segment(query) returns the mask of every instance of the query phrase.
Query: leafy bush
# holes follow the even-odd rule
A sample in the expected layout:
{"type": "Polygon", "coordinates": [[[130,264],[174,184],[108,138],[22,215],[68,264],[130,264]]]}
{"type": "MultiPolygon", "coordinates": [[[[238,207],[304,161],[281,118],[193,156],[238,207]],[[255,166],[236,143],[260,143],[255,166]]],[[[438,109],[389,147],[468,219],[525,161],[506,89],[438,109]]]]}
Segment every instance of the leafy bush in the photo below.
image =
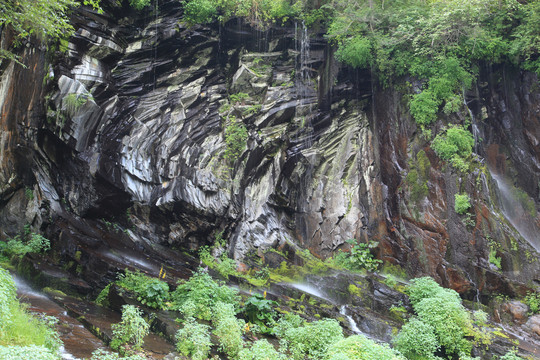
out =
{"type": "MultiPolygon", "coordinates": [[[[469,355],[473,345],[465,338],[469,336],[480,338],[484,341],[482,334],[474,329],[472,323],[469,312],[462,306],[459,294],[453,290],[442,288],[431,278],[424,277],[412,280],[410,285],[407,289],[411,302],[419,320],[426,325],[430,326],[433,330],[439,345],[445,350],[448,355],[454,354],[462,356],[469,355]]],[[[403,349],[414,355],[419,355],[420,353],[415,353],[413,348],[404,344],[406,338],[410,338],[411,328],[404,327],[405,334],[397,336],[399,340],[402,337],[398,342],[403,349]]],[[[424,332],[422,336],[429,338],[429,327],[416,323],[410,327],[417,327],[424,332]]],[[[427,347],[421,348],[421,354],[424,353],[434,344],[431,344],[427,347]]]]}
{"type": "Polygon", "coordinates": [[[327,357],[324,359],[331,360],[393,360],[405,360],[400,354],[386,345],[380,345],[362,335],[356,335],[340,340],[329,348],[327,357]]]}
{"type": "Polygon", "coordinates": [[[212,320],[215,329],[213,333],[218,337],[220,343],[220,347],[230,358],[235,359],[244,346],[242,336],[244,325],[243,320],[238,320],[235,316],[236,311],[233,304],[219,302],[214,305],[212,320]]]}
{"type": "Polygon", "coordinates": [[[141,348],[145,337],[149,332],[149,324],[143,319],[141,310],[132,305],[124,305],[122,308],[122,319],[120,323],[112,325],[113,337],[110,345],[113,350],[120,350],[121,353],[125,353],[126,348],[131,348],[137,350],[141,348]]]}
{"type": "Polygon", "coordinates": [[[299,315],[295,314],[286,313],[278,320],[272,330],[272,334],[279,338],[283,338],[288,330],[298,328],[304,325],[305,322],[299,315]]]}
{"type": "Polygon", "coordinates": [[[137,300],[143,304],[156,309],[160,309],[164,308],[164,304],[169,298],[169,288],[167,283],[158,279],[147,276],[139,272],[131,272],[127,269],[124,275],[120,275],[117,284],[127,290],[134,292],[137,296],[137,300]]]}
{"type": "Polygon", "coordinates": [[[262,339],[257,341],[252,344],[250,348],[245,348],[241,350],[238,356],[238,360],[262,360],[260,359],[269,360],[284,360],[287,358],[282,354],[281,354],[275,349],[273,345],[269,343],[266,339],[262,339]]]}
{"type": "Polygon", "coordinates": [[[176,335],[177,344],[176,348],[182,355],[187,356],[194,360],[203,360],[207,359],[212,345],[210,338],[210,331],[209,333],[210,326],[198,323],[194,318],[190,316],[185,320],[183,328],[179,329],[176,335]]]}
{"type": "Polygon", "coordinates": [[[11,239],[8,239],[7,243],[0,242],[0,251],[4,254],[9,257],[16,255],[17,256],[23,256],[27,253],[39,253],[44,252],[50,249],[50,241],[41,235],[31,232],[30,227],[26,225],[23,232],[21,235],[18,235],[11,239]]]}
{"type": "Polygon", "coordinates": [[[463,215],[464,214],[468,211],[471,206],[470,203],[470,199],[468,195],[466,194],[455,194],[455,209],[456,213],[463,215]]]}
{"type": "Polygon", "coordinates": [[[346,240],[351,245],[350,252],[345,252],[341,251],[336,255],[335,255],[331,261],[334,265],[353,271],[365,269],[369,271],[376,271],[379,265],[382,261],[374,258],[369,249],[377,248],[379,242],[358,243],[355,239],[346,240]]]}
{"type": "Polygon", "coordinates": [[[529,307],[530,312],[531,314],[535,314],[540,312],[540,293],[536,292],[531,292],[529,293],[528,293],[524,300],[524,301],[529,307]]]}
{"type": "Polygon", "coordinates": [[[511,350],[513,351],[510,351],[503,356],[498,359],[500,360],[524,360],[524,359],[518,356],[516,350],[511,350]]]}
{"type": "Polygon", "coordinates": [[[14,304],[16,297],[16,287],[14,281],[12,277],[8,271],[0,267],[0,334],[2,334],[6,327],[10,322],[12,317],[11,310],[14,304]]]}
{"type": "Polygon", "coordinates": [[[417,318],[413,318],[406,324],[402,328],[398,335],[394,340],[395,347],[409,360],[421,360],[433,358],[433,355],[440,347],[439,343],[435,335],[434,328],[430,325],[425,323],[417,318]]]}
{"type": "Polygon", "coordinates": [[[288,329],[285,333],[283,337],[285,348],[289,351],[291,358],[296,360],[305,359],[311,359],[316,360],[323,359],[331,345],[343,339],[343,335],[342,328],[336,320],[332,319],[326,319],[305,324],[305,326],[288,329]]]}
{"type": "Polygon", "coordinates": [[[137,10],[141,10],[145,7],[149,5],[150,5],[150,0],[129,0],[131,6],[137,10]]]}
{"type": "Polygon", "coordinates": [[[441,159],[450,161],[454,167],[458,168],[461,171],[465,171],[469,168],[465,159],[471,155],[474,144],[474,139],[470,131],[463,129],[460,125],[450,127],[444,132],[438,134],[432,142],[432,147],[437,154],[441,159]]]}
{"type": "Polygon", "coordinates": [[[227,287],[221,281],[214,281],[210,275],[205,270],[200,268],[187,282],[180,282],[176,290],[171,294],[172,304],[172,308],[176,310],[182,310],[183,304],[187,302],[192,302],[196,308],[194,312],[199,319],[210,320],[216,304],[220,302],[232,305],[236,311],[240,298],[236,289],[227,287]]]}
{"type": "Polygon", "coordinates": [[[240,121],[233,118],[230,122],[225,129],[225,137],[226,147],[224,155],[225,160],[232,164],[237,160],[246,146],[246,142],[248,138],[248,134],[247,129],[244,124],[240,121]]]}
{"type": "Polygon", "coordinates": [[[92,356],[90,360],[146,360],[146,357],[137,354],[129,356],[125,356],[123,357],[116,353],[112,353],[104,350],[102,349],[98,349],[92,353],[92,356]]]}
{"type": "Polygon", "coordinates": [[[43,346],[30,345],[28,346],[0,346],[0,359],[12,360],[19,359],[46,360],[58,360],[58,355],[47,348],[43,346]]]}
{"type": "Polygon", "coordinates": [[[368,68],[370,64],[371,58],[371,51],[372,47],[369,39],[365,37],[359,36],[355,36],[357,37],[350,38],[346,40],[341,44],[336,52],[336,58],[341,61],[348,63],[354,67],[361,68],[368,68]]]}
{"type": "MultiPolygon", "coordinates": [[[[33,316],[28,313],[23,305],[19,303],[16,297],[16,289],[14,281],[12,277],[7,270],[0,268],[0,344],[4,345],[8,344],[13,345],[36,348],[43,347],[47,348],[51,353],[56,354],[62,343],[61,342],[58,334],[55,330],[56,318],[43,315],[39,316],[33,316]]],[[[12,348],[3,350],[12,353],[30,351],[27,349],[19,349],[12,348]]]]}
{"type": "Polygon", "coordinates": [[[242,310],[246,317],[249,322],[257,325],[261,333],[267,333],[271,332],[273,326],[275,321],[275,317],[276,313],[273,307],[278,305],[278,303],[274,301],[264,298],[266,297],[256,294],[247,299],[245,302],[242,310]]]}

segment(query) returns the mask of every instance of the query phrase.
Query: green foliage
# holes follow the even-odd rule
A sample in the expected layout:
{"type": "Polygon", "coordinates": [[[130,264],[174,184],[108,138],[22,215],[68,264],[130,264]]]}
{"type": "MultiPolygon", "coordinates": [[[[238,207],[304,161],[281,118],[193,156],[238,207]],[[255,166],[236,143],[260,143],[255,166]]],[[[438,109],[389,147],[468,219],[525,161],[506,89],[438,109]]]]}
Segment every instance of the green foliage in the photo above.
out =
{"type": "Polygon", "coordinates": [[[400,354],[386,345],[378,344],[362,335],[354,335],[339,341],[328,349],[328,355],[323,359],[330,360],[405,360],[400,354]]]}
{"type": "MultiPolygon", "coordinates": [[[[44,41],[51,40],[57,40],[68,36],[72,33],[73,29],[69,22],[69,15],[70,9],[79,5],[75,0],[20,0],[16,1],[0,1],[0,27],[10,27],[16,35],[13,45],[18,46],[26,39],[32,36],[44,41]]],[[[3,49],[0,53],[0,60],[5,58],[10,59],[16,59],[16,57],[11,51],[3,49]]]]}
{"type": "Polygon", "coordinates": [[[87,103],[88,99],[89,99],[87,95],[80,94],[76,93],[70,93],[65,96],[62,100],[62,107],[65,112],[68,116],[73,117],[82,106],[87,103]]]}
{"type": "Polygon", "coordinates": [[[215,307],[218,302],[230,304],[237,307],[240,299],[237,289],[226,287],[222,282],[214,281],[210,275],[202,269],[199,269],[187,282],[179,282],[177,289],[171,295],[173,309],[182,311],[184,303],[189,302],[195,304],[196,308],[194,312],[199,319],[210,320],[215,307]]]}
{"type": "Polygon", "coordinates": [[[242,311],[248,321],[253,324],[256,324],[261,333],[270,333],[274,324],[276,314],[274,308],[278,303],[274,301],[266,299],[263,295],[255,294],[247,299],[244,304],[242,311]]]}
{"type": "Polygon", "coordinates": [[[336,58],[339,60],[347,63],[354,67],[361,68],[368,68],[370,64],[371,60],[371,53],[372,47],[369,38],[364,37],[360,36],[354,36],[356,37],[349,38],[343,41],[336,52],[336,58]]]}
{"type": "Polygon", "coordinates": [[[136,354],[128,356],[120,356],[119,354],[106,351],[102,349],[98,349],[92,353],[92,356],[90,360],[146,360],[146,357],[139,355],[136,354]]]}
{"type": "Polygon", "coordinates": [[[282,354],[281,354],[275,349],[273,345],[269,343],[266,339],[262,339],[257,341],[252,344],[250,348],[245,348],[241,350],[238,356],[238,360],[262,360],[260,359],[269,360],[284,360],[287,358],[282,354]]]}
{"type": "Polygon", "coordinates": [[[229,96],[230,102],[234,104],[239,103],[241,103],[248,99],[249,99],[249,94],[241,92],[238,93],[234,94],[233,94],[229,96]]]}
{"type": "Polygon", "coordinates": [[[287,313],[282,316],[277,322],[275,326],[274,326],[272,330],[272,334],[279,338],[283,338],[287,332],[291,329],[299,328],[304,325],[304,321],[299,315],[287,313]]]}
{"type": "Polygon", "coordinates": [[[26,226],[22,234],[8,240],[6,243],[0,242],[0,252],[9,257],[14,256],[23,256],[27,253],[39,253],[47,251],[50,249],[50,241],[41,235],[30,231],[30,226],[26,226]]]}
{"type": "Polygon", "coordinates": [[[468,194],[455,194],[455,205],[454,203],[456,213],[463,215],[464,214],[469,210],[471,206],[470,201],[468,194]]]}
{"type": "Polygon", "coordinates": [[[221,275],[226,278],[228,278],[230,274],[231,275],[237,275],[238,273],[236,270],[236,261],[233,259],[229,258],[226,254],[222,254],[222,255],[219,260],[214,261],[214,266],[216,270],[221,275]]]}
{"type": "Polygon", "coordinates": [[[412,359],[423,359],[432,348],[441,346],[448,356],[457,355],[461,357],[470,355],[472,344],[466,337],[471,337],[485,344],[489,342],[489,336],[474,328],[469,312],[462,306],[460,297],[455,291],[440,287],[433,279],[425,277],[412,280],[410,286],[406,289],[413,307],[418,316],[405,326],[395,340],[396,346],[412,359]],[[413,343],[415,335],[425,340],[425,348],[413,343]],[[431,330],[435,336],[437,343],[433,341],[431,330]]]}
{"type": "Polygon", "coordinates": [[[248,134],[247,129],[243,123],[235,118],[231,118],[229,124],[225,128],[225,137],[226,147],[224,155],[225,160],[229,162],[230,164],[234,164],[246,147],[246,142],[248,138],[248,134]]]}
{"type": "Polygon", "coordinates": [[[409,75],[424,81],[425,87],[413,95],[409,104],[411,114],[423,129],[435,121],[439,112],[450,113],[463,109],[463,90],[470,88],[472,80],[476,74],[478,62],[497,63],[505,62],[519,65],[532,71],[540,72],[539,39],[540,7],[537,1],[520,2],[513,0],[474,0],[422,1],[418,0],[402,1],[363,1],[333,0],[319,10],[306,13],[306,19],[323,17],[328,26],[328,37],[338,44],[337,54],[339,59],[354,67],[369,68],[379,81],[386,86],[409,75]]]}
{"type": "Polygon", "coordinates": [[[108,284],[100,293],[97,298],[96,297],[95,303],[101,306],[108,306],[108,297],[111,285],[112,284],[108,284]]]}
{"type": "Polygon", "coordinates": [[[184,326],[177,331],[176,338],[177,341],[176,348],[182,355],[187,356],[194,360],[203,360],[207,359],[212,345],[210,338],[210,326],[203,324],[199,324],[193,317],[189,316],[184,323],[184,326]]]}
{"type": "MultiPolygon", "coordinates": [[[[42,315],[38,316],[33,316],[28,313],[23,305],[19,303],[16,297],[16,287],[13,279],[7,270],[0,268],[0,346],[15,345],[6,348],[2,347],[0,351],[9,354],[24,354],[36,348],[36,354],[42,356],[45,360],[49,353],[55,356],[61,345],[61,341],[54,327],[58,319],[42,315]],[[41,349],[45,347],[48,351],[41,349]]],[[[14,359],[27,357],[14,357],[14,359]]]]}
{"type": "Polygon", "coordinates": [[[57,360],[59,359],[58,355],[54,353],[50,350],[43,346],[30,345],[28,346],[0,346],[0,359],[21,359],[44,360],[57,360]]]}
{"type": "Polygon", "coordinates": [[[406,324],[402,328],[398,335],[394,340],[394,345],[408,360],[415,360],[434,359],[433,354],[438,350],[440,346],[433,327],[417,318],[413,318],[406,324]]]}
{"type": "Polygon", "coordinates": [[[376,271],[379,265],[382,261],[373,257],[370,250],[378,246],[378,242],[358,243],[354,238],[346,241],[351,245],[350,252],[345,252],[341,251],[336,255],[333,258],[331,262],[335,265],[352,271],[356,271],[364,269],[370,271],[376,271]]]}
{"type": "Polygon", "coordinates": [[[147,6],[150,5],[150,0],[129,0],[130,5],[137,10],[141,10],[147,6]]]}
{"type": "Polygon", "coordinates": [[[529,305],[529,309],[531,314],[535,314],[540,313],[540,293],[538,292],[531,292],[527,294],[527,295],[524,299],[525,304],[529,305]]]}
{"type": "Polygon", "coordinates": [[[314,360],[323,359],[330,348],[335,343],[343,339],[342,328],[336,320],[332,319],[326,319],[305,324],[304,326],[291,328],[287,330],[283,336],[284,344],[292,359],[297,360],[303,359],[314,360]]]}
{"type": "Polygon", "coordinates": [[[235,359],[244,346],[244,342],[242,336],[244,325],[243,320],[238,320],[235,316],[236,310],[234,304],[218,302],[213,308],[212,320],[214,327],[213,335],[216,335],[219,340],[221,350],[227,354],[230,358],[235,359]]]}
{"type": "Polygon", "coordinates": [[[498,359],[500,360],[524,360],[524,359],[517,355],[517,351],[515,350],[511,350],[513,351],[510,351],[503,356],[498,359]]]}
{"type": "Polygon", "coordinates": [[[211,22],[217,20],[224,22],[233,17],[242,17],[247,19],[252,24],[261,28],[265,28],[271,23],[280,20],[285,21],[289,18],[299,15],[301,8],[301,2],[292,3],[286,0],[242,0],[238,1],[228,0],[185,0],[183,2],[185,15],[184,20],[190,24],[202,24],[211,22]]]}
{"type": "Polygon", "coordinates": [[[124,275],[120,275],[116,284],[128,290],[134,292],[137,296],[137,300],[143,304],[156,309],[164,308],[164,304],[169,298],[169,288],[167,283],[156,278],[150,277],[139,272],[131,272],[127,269],[124,275]]]}
{"type": "Polygon", "coordinates": [[[438,134],[432,143],[432,147],[437,154],[441,159],[450,161],[454,167],[463,172],[468,170],[467,158],[472,154],[472,149],[474,145],[474,139],[471,133],[460,126],[450,126],[446,131],[438,134]]]}
{"type": "Polygon", "coordinates": [[[133,305],[123,305],[122,310],[122,318],[120,323],[112,325],[112,331],[113,333],[112,340],[110,345],[113,350],[120,350],[120,353],[124,353],[127,348],[138,350],[142,346],[144,337],[149,333],[149,325],[142,317],[142,311],[133,305]]]}

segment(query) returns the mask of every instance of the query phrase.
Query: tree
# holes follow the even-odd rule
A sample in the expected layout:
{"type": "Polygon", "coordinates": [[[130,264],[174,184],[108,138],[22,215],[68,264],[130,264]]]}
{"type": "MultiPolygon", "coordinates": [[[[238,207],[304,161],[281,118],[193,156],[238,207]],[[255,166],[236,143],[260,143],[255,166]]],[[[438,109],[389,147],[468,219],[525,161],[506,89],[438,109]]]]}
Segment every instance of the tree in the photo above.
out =
{"type": "MultiPolygon", "coordinates": [[[[43,42],[47,41],[56,40],[68,36],[72,33],[73,29],[69,22],[68,14],[71,8],[79,6],[78,2],[73,0],[0,0],[0,31],[11,30],[14,34],[14,39],[11,48],[4,49],[0,49],[0,60],[5,59],[9,59],[16,60],[17,58],[12,51],[14,47],[20,46],[21,42],[31,37],[43,42]]],[[[98,0],[84,0],[83,4],[99,9],[98,0]]]]}

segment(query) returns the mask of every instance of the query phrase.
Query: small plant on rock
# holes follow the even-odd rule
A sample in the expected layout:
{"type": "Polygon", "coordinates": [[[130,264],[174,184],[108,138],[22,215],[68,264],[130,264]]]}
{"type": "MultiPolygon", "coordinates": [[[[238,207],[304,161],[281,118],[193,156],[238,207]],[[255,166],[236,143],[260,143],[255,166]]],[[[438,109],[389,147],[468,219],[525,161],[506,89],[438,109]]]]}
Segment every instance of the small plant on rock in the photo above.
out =
{"type": "Polygon", "coordinates": [[[113,337],[110,345],[112,349],[117,350],[122,354],[127,353],[129,354],[132,350],[139,350],[143,344],[143,339],[149,332],[149,324],[143,319],[141,310],[132,305],[124,305],[122,308],[122,319],[120,323],[112,325],[113,337]]]}
{"type": "Polygon", "coordinates": [[[194,360],[202,360],[207,359],[212,345],[210,338],[210,326],[203,324],[199,324],[191,315],[185,320],[183,328],[179,329],[176,335],[177,344],[176,348],[182,355],[187,356],[194,360]]]}
{"type": "Polygon", "coordinates": [[[257,325],[257,326],[261,333],[270,333],[275,322],[275,311],[273,307],[278,305],[278,303],[274,301],[266,299],[266,297],[256,294],[247,299],[245,303],[244,302],[243,312],[250,323],[257,325]]]}
{"type": "Polygon", "coordinates": [[[466,194],[455,194],[455,209],[456,213],[463,215],[464,214],[470,209],[471,205],[469,196],[466,194]]]}
{"type": "Polygon", "coordinates": [[[540,312],[540,293],[538,292],[531,292],[525,297],[524,302],[529,306],[530,312],[531,314],[535,314],[540,312]]]}

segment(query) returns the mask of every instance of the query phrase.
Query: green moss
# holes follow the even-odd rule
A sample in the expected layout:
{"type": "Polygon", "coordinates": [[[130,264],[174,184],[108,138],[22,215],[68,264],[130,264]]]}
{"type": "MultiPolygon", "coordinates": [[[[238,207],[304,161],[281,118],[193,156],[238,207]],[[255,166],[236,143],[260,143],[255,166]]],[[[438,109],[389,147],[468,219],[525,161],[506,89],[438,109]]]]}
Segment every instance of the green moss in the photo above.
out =
{"type": "Polygon", "coordinates": [[[45,287],[44,289],[43,287],[43,292],[44,292],[50,295],[55,296],[66,297],[67,295],[63,292],[61,290],[50,288],[52,287],[45,287]]]}
{"type": "Polygon", "coordinates": [[[355,284],[350,284],[348,287],[348,291],[351,295],[356,296],[361,296],[361,292],[358,286],[354,285],[355,284]]]}
{"type": "Polygon", "coordinates": [[[422,199],[428,195],[428,190],[427,181],[429,177],[429,173],[431,165],[423,149],[416,154],[416,159],[409,162],[409,166],[410,170],[406,177],[406,182],[409,187],[410,195],[411,200],[415,203],[422,199]]]}

